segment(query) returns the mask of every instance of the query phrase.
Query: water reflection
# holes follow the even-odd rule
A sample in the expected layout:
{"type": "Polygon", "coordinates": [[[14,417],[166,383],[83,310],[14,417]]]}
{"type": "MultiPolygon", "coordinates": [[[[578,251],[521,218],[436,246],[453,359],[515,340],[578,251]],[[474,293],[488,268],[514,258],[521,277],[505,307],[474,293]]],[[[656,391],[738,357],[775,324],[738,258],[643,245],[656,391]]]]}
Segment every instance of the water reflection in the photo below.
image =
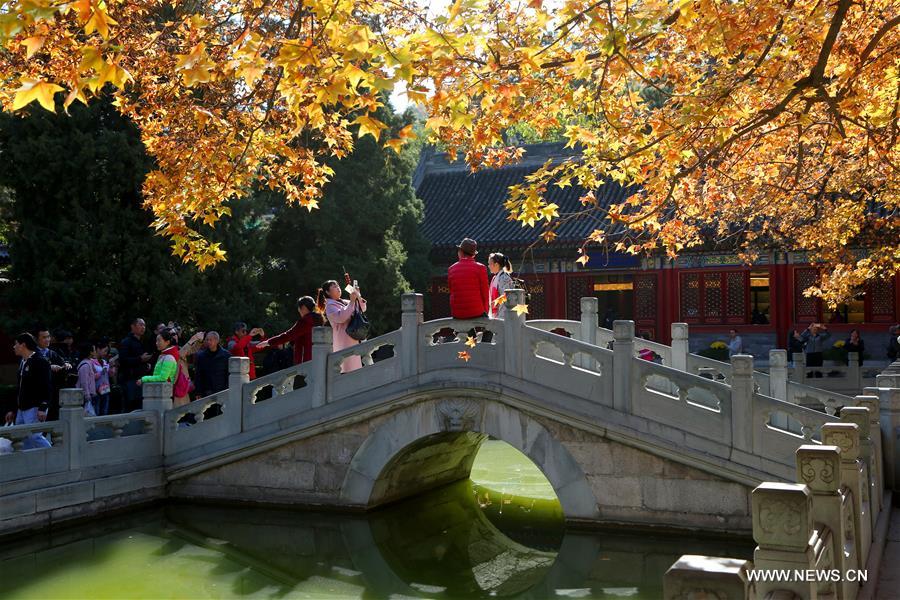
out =
{"type": "Polygon", "coordinates": [[[171,504],[161,509],[108,518],[97,524],[57,531],[7,543],[0,552],[3,597],[11,598],[211,598],[234,597],[301,598],[384,598],[393,597],[464,598],[493,597],[516,598],[582,597],[587,598],[661,598],[661,576],[680,554],[691,553],[750,557],[751,544],[606,532],[564,532],[558,513],[519,502],[514,495],[491,492],[466,480],[363,517],[281,510],[171,504]]]}

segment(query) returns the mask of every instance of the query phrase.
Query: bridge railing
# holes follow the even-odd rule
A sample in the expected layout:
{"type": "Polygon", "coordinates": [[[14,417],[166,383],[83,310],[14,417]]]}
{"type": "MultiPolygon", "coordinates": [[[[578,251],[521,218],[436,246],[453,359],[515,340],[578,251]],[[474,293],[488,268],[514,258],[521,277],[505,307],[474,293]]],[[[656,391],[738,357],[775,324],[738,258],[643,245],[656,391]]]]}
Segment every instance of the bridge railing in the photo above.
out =
{"type": "Polygon", "coordinates": [[[62,389],[60,393],[60,420],[0,428],[0,438],[10,440],[6,450],[0,451],[0,483],[29,478],[38,479],[45,476],[70,471],[82,472],[89,469],[112,470],[149,467],[160,464],[162,453],[158,411],[137,411],[122,415],[95,417],[84,417],[84,396],[81,389],[62,389]]]}
{"type": "Polygon", "coordinates": [[[879,531],[885,529],[890,506],[886,501],[881,468],[884,459],[880,445],[879,404],[875,396],[859,396],[854,399],[857,406],[843,406],[839,422],[833,415],[821,427],[821,444],[799,446],[795,454],[796,483],[763,482],[750,494],[754,538],[758,544],[752,561],[713,557],[683,556],[669,569],[664,579],[664,599],[669,600],[697,596],[744,599],[833,597],[854,598],[864,589],[868,598],[874,598],[877,581],[853,576],[863,573],[876,574],[881,553],[871,552],[879,531]],[[838,573],[840,577],[823,579],[791,577],[786,580],[772,578],[772,571],[805,573],[809,570],[838,573]]]}
{"type": "MultiPolygon", "coordinates": [[[[329,353],[326,360],[327,375],[326,392],[326,403],[334,402],[387,384],[401,378],[401,362],[399,356],[401,349],[401,335],[398,330],[372,339],[343,350],[329,353]],[[386,356],[377,362],[372,356],[380,351],[386,356]],[[349,370],[357,359],[361,367],[354,370],[349,370]]],[[[330,330],[321,333],[329,339],[330,330]]],[[[325,339],[319,338],[320,344],[325,344],[325,339]]]]}

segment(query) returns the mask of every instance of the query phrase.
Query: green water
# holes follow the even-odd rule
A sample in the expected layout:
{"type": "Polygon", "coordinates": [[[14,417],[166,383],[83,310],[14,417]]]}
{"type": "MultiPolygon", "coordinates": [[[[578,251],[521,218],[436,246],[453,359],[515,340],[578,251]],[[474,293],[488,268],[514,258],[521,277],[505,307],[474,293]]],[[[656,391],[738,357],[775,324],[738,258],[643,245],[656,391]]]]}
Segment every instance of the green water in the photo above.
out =
{"type": "Polygon", "coordinates": [[[502,442],[486,442],[473,467],[472,478],[363,516],[237,507],[216,507],[177,503],[7,542],[0,550],[0,597],[36,599],[75,598],[393,598],[661,598],[662,573],[683,553],[749,557],[753,547],[747,539],[731,542],[608,531],[565,531],[560,508],[547,481],[528,459],[502,442]]]}

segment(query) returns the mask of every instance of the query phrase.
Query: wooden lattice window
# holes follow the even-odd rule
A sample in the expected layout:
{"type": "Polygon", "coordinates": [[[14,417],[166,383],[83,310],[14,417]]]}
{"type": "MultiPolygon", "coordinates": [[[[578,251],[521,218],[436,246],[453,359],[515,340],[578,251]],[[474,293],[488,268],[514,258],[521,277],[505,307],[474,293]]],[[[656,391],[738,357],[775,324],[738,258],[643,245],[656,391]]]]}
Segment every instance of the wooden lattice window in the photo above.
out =
{"type": "Polygon", "coordinates": [[[723,293],[721,277],[710,274],[707,274],[703,277],[704,281],[704,320],[714,320],[721,319],[722,315],[723,293]]]}
{"type": "Polygon", "coordinates": [[[700,290],[701,278],[700,273],[685,273],[681,275],[681,315],[684,320],[689,321],[698,322],[701,318],[700,290]]]}
{"type": "Polygon", "coordinates": [[[681,273],[681,318],[687,323],[706,323],[713,324],[728,323],[741,324],[747,322],[747,273],[743,271],[717,271],[701,273],[681,273]]]}
{"type": "Polygon", "coordinates": [[[430,312],[426,317],[429,320],[439,318],[450,317],[450,300],[449,287],[446,280],[433,282],[432,289],[430,312]]]}
{"type": "Polygon", "coordinates": [[[528,300],[528,319],[544,319],[546,314],[546,298],[544,282],[541,278],[527,278],[524,280],[530,297],[528,300]]]}
{"type": "Polygon", "coordinates": [[[874,280],[870,285],[870,290],[869,294],[871,315],[872,322],[894,322],[895,308],[895,282],[893,278],[888,279],[874,280]]]}
{"type": "Polygon", "coordinates": [[[747,272],[728,272],[726,275],[726,293],[727,297],[726,316],[730,319],[743,319],[747,313],[746,291],[747,285],[747,272]]]}
{"type": "Polygon", "coordinates": [[[634,288],[635,292],[634,303],[634,309],[635,319],[639,321],[644,320],[655,320],[657,315],[656,280],[656,275],[637,275],[634,279],[634,288]]]}
{"type": "Polygon", "coordinates": [[[814,268],[799,268],[794,270],[795,321],[799,323],[812,320],[814,321],[819,319],[819,302],[817,298],[804,296],[803,291],[808,288],[818,283],[818,271],[814,268]]]}
{"type": "Polygon", "coordinates": [[[590,277],[568,276],[566,283],[566,318],[570,320],[580,320],[581,316],[581,306],[580,301],[582,297],[589,297],[593,295],[592,284],[592,280],[590,277]]]}

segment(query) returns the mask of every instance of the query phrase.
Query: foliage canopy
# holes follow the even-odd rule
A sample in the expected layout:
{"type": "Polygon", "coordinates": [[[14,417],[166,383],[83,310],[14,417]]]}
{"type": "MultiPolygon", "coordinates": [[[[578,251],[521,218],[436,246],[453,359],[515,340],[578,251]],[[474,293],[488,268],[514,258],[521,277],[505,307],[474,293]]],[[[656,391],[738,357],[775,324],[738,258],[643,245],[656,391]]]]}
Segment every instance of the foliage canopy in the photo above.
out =
{"type": "Polygon", "coordinates": [[[247,0],[164,2],[156,0],[0,0],[0,104],[13,111],[35,100],[51,111],[58,91],[65,107],[112,86],[117,108],[136,122],[155,165],[144,185],[146,201],[156,216],[155,228],[173,240],[175,253],[205,267],[223,258],[222,248],[203,237],[199,228],[229,214],[228,200],[244,193],[255,181],[282,191],[291,202],[313,209],[333,171],[327,157],[348,155],[356,137],[369,135],[395,150],[412,135],[410,127],[394,130],[376,117],[381,93],[404,85],[408,97],[427,106],[430,134],[477,168],[514,160],[520,151],[502,146],[505,129],[522,123],[538,132],[559,131],[582,150],[580,159],[543,168],[527,184],[512,190],[506,205],[513,218],[532,226],[541,223],[548,242],[560,220],[588,216],[625,222],[625,234],[609,240],[600,228],[584,243],[604,243],[627,253],[663,249],[671,255],[710,239],[736,242],[749,259],[763,245],[801,249],[831,265],[819,290],[831,301],[845,296],[866,279],[895,273],[900,267],[900,201],[898,197],[898,105],[900,101],[900,7],[896,0],[740,0],[557,0],[456,0],[437,17],[422,6],[399,0],[247,0]],[[577,183],[592,190],[608,179],[641,184],[642,191],[618,205],[600,211],[586,194],[584,214],[562,215],[542,195],[547,186],[577,183]],[[868,246],[868,255],[859,259],[852,249],[868,246]]]}

